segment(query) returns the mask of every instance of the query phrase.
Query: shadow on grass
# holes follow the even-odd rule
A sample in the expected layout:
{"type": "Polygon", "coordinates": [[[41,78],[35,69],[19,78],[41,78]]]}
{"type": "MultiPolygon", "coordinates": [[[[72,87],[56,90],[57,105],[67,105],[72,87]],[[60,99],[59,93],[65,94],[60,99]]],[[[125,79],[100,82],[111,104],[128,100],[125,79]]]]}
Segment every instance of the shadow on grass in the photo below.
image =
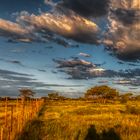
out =
{"type": "Polygon", "coordinates": [[[43,130],[44,125],[44,121],[42,121],[40,117],[42,117],[44,113],[46,106],[45,108],[45,103],[41,108],[37,114],[37,116],[34,120],[27,122],[25,126],[20,134],[17,134],[16,138],[15,136],[15,140],[42,140],[42,136],[44,131],[43,130]]]}
{"type": "Polygon", "coordinates": [[[39,120],[33,120],[31,123],[26,126],[25,127],[22,132],[22,133],[18,135],[20,136],[17,136],[16,140],[41,140],[42,136],[42,130],[43,122],[39,120]]]}
{"type": "Polygon", "coordinates": [[[89,129],[88,128],[88,132],[84,140],[121,140],[120,136],[115,132],[114,128],[109,129],[108,131],[104,130],[101,134],[98,134],[94,125],[91,125],[89,129]]]}

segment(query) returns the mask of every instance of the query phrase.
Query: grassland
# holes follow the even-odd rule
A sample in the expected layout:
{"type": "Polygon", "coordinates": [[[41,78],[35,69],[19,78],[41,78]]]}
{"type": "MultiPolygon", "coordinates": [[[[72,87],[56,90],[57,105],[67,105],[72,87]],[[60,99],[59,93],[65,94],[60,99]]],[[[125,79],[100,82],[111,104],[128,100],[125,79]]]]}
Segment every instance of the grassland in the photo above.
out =
{"type": "Polygon", "coordinates": [[[31,121],[36,115],[40,108],[42,104],[42,101],[40,100],[32,100],[23,102],[22,100],[10,100],[4,99],[6,100],[0,101],[0,140],[14,140],[17,134],[21,133],[23,129],[27,122],[31,121]]]}
{"type": "Polygon", "coordinates": [[[130,101],[126,104],[122,104],[118,101],[113,103],[99,103],[92,101],[70,100],[59,101],[47,100],[40,111],[39,111],[37,116],[32,120],[28,122],[22,130],[22,132],[14,139],[21,140],[140,140],[140,103],[137,101],[130,101]]]}

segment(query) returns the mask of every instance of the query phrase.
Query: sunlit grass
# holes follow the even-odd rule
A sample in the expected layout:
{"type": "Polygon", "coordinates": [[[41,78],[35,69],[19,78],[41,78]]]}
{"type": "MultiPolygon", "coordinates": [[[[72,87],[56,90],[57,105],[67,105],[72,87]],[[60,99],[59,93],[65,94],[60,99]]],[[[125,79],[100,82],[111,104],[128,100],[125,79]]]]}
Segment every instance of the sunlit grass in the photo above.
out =
{"type": "MultiPolygon", "coordinates": [[[[63,101],[65,102],[57,101],[53,101],[48,103],[48,106],[45,113],[44,118],[46,122],[46,139],[51,140],[52,140],[52,135],[54,139],[61,140],[75,140],[78,134],[78,140],[84,140],[85,137],[87,133],[87,131],[90,125],[95,125],[97,132],[100,133],[105,130],[109,130],[110,128],[114,128],[115,132],[119,134],[122,139],[123,140],[139,140],[140,138],[140,114],[135,115],[127,112],[126,109],[126,104],[121,104],[117,103],[113,104],[105,104],[95,103],[83,101],[63,101]]],[[[136,104],[140,106],[139,102],[130,102],[127,104],[136,104]]]]}
{"type": "Polygon", "coordinates": [[[3,140],[13,140],[16,135],[17,134],[21,132],[24,126],[28,121],[33,119],[38,111],[40,107],[41,103],[41,101],[25,101],[23,105],[23,102],[20,100],[12,100],[10,101],[0,101],[0,139],[3,140]]]}
{"type": "MultiPolygon", "coordinates": [[[[11,137],[6,140],[27,140],[25,139],[32,140],[87,140],[86,138],[89,132],[90,126],[95,126],[97,135],[100,136],[100,140],[115,140],[110,138],[104,139],[105,131],[108,135],[112,129],[114,132],[121,139],[114,139],[117,140],[140,140],[140,112],[139,114],[140,107],[140,103],[137,101],[130,101],[124,104],[120,103],[119,101],[112,103],[101,103],[92,101],[70,100],[47,100],[40,111],[35,109],[35,102],[31,102],[30,106],[27,101],[24,110],[24,116],[23,118],[22,105],[19,103],[18,107],[15,102],[11,104],[14,105],[13,122],[12,126],[13,131],[10,133],[11,137]],[[39,111],[37,116],[35,115],[37,111],[39,111]],[[133,113],[133,108],[135,110],[133,113]]],[[[3,105],[0,110],[3,110],[0,115],[1,116],[5,116],[5,107],[3,105]]],[[[5,121],[5,117],[0,119],[0,123],[2,123],[4,129],[5,121]]],[[[10,116],[7,122],[10,127],[11,124],[10,116]]],[[[10,107],[6,113],[10,115],[11,111],[10,107]]]]}

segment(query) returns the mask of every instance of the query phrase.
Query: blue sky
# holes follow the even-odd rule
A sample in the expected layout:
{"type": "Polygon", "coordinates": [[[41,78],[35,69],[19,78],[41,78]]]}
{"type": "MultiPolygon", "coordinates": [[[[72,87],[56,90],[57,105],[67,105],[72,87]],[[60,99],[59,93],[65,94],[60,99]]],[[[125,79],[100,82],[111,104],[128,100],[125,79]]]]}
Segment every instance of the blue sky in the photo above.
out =
{"type": "MultiPolygon", "coordinates": [[[[135,93],[139,93],[140,73],[140,67],[139,56],[135,59],[129,59],[135,52],[129,54],[129,48],[124,49],[122,54],[121,48],[117,49],[117,53],[112,49],[106,49],[106,44],[102,43],[97,43],[97,40],[93,41],[98,35],[98,40],[102,41],[102,37],[108,29],[108,19],[106,14],[98,17],[91,16],[90,18],[86,15],[81,15],[74,9],[68,8],[62,5],[64,8],[64,14],[74,15],[76,18],[85,19],[97,25],[100,29],[99,33],[95,33],[93,27],[95,25],[89,26],[81,21],[82,30],[78,26],[72,18],[68,19],[72,26],[75,30],[70,33],[72,34],[66,33],[67,29],[63,31],[62,27],[51,25],[51,28],[45,25],[37,23],[29,23],[35,18],[30,15],[34,14],[39,22],[39,16],[52,12],[54,17],[53,22],[55,21],[55,14],[59,11],[59,15],[62,19],[60,26],[64,23],[64,15],[56,8],[59,3],[55,1],[51,1],[52,8],[48,5],[44,1],[22,0],[17,2],[16,0],[2,0],[0,7],[0,19],[5,20],[0,24],[2,25],[11,22],[12,25],[16,24],[20,25],[25,22],[26,16],[32,19],[26,23],[26,27],[21,27],[26,31],[29,24],[35,25],[38,29],[35,34],[34,39],[30,33],[24,35],[20,33],[11,33],[11,27],[6,28],[1,25],[0,32],[0,84],[1,82],[0,91],[0,96],[14,96],[18,95],[18,90],[25,87],[30,88],[36,91],[38,96],[44,96],[53,91],[58,91],[66,96],[71,96],[73,97],[82,96],[85,91],[90,87],[97,85],[106,84],[115,88],[116,88],[122,92],[127,92],[131,91],[135,93]],[[43,37],[48,35],[48,29],[51,34],[46,41],[43,37]],[[24,11],[28,12],[28,15],[23,15],[19,13],[24,11]],[[86,35],[90,34],[89,38],[80,36],[80,34],[86,35]],[[118,56],[125,55],[127,56],[127,60],[118,56]],[[40,31],[44,30],[46,27],[44,34],[40,36],[40,31]],[[15,19],[20,17],[20,23],[15,19]],[[28,41],[25,40],[27,36],[30,37],[28,41]],[[92,35],[89,30],[92,26],[92,35]],[[14,3],[11,7],[10,3],[14,3]],[[58,29],[58,33],[54,31],[58,29]],[[111,75],[109,71],[114,74],[111,75]],[[68,13],[65,12],[68,9],[68,13]]],[[[49,16],[44,18],[49,21],[49,16]]],[[[115,21],[119,23],[119,21],[115,21]]]]}

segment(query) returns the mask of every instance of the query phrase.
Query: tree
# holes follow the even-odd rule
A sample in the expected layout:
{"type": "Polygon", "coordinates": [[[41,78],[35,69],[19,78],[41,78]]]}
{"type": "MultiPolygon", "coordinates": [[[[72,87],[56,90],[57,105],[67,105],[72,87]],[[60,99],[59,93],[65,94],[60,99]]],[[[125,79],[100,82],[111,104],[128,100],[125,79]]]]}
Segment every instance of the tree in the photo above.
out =
{"type": "Polygon", "coordinates": [[[35,95],[35,91],[34,93],[31,89],[25,88],[23,89],[21,89],[19,90],[20,94],[19,96],[24,100],[26,100],[26,99],[34,96],[35,95]]]}
{"type": "Polygon", "coordinates": [[[140,95],[138,95],[135,97],[135,101],[136,100],[140,101],[140,95]]]}
{"type": "Polygon", "coordinates": [[[55,93],[49,93],[48,95],[49,99],[58,99],[59,95],[57,92],[55,93]]]}
{"type": "Polygon", "coordinates": [[[48,98],[53,100],[57,100],[55,99],[60,100],[65,100],[67,98],[58,94],[60,93],[55,92],[53,93],[48,94],[48,98]]]}
{"type": "Polygon", "coordinates": [[[85,93],[85,97],[88,98],[95,98],[96,97],[97,98],[98,97],[110,99],[113,99],[119,95],[119,92],[117,90],[105,85],[101,85],[103,86],[97,86],[93,87],[86,91],[88,92],[85,93]]]}
{"type": "Polygon", "coordinates": [[[120,96],[121,98],[121,103],[127,103],[127,101],[134,95],[131,93],[126,93],[120,96]]]}

